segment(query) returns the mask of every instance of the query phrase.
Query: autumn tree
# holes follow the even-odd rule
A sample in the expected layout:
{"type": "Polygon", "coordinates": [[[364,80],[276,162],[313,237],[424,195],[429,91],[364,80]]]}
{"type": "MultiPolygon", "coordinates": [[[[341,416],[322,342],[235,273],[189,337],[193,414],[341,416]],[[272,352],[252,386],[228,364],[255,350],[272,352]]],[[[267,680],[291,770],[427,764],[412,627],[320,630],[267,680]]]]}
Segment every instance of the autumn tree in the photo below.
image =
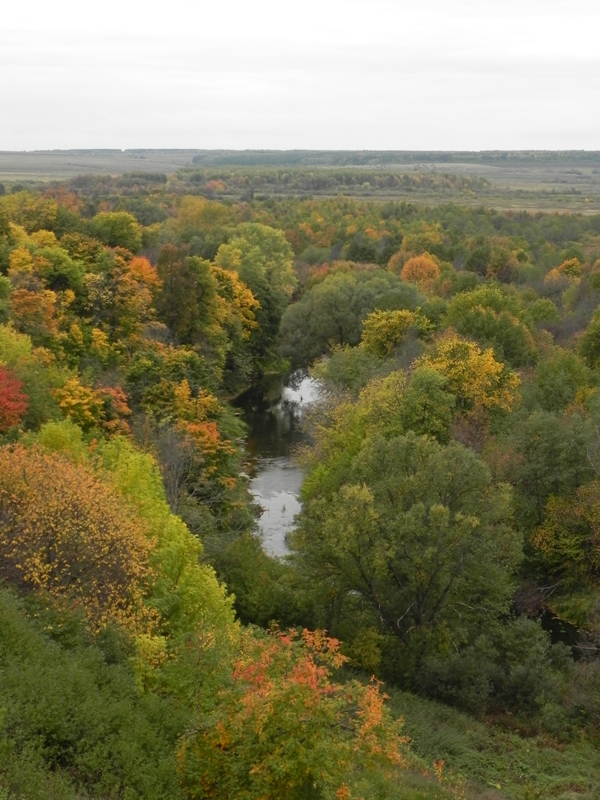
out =
{"type": "Polygon", "coordinates": [[[129,251],[116,247],[112,252],[106,252],[107,257],[102,264],[102,269],[86,273],[84,280],[86,297],[81,316],[89,324],[105,332],[113,342],[117,340],[126,341],[140,335],[143,325],[155,318],[154,303],[154,293],[160,288],[160,279],[155,267],[144,257],[133,257],[129,251]]]}
{"type": "Polygon", "coordinates": [[[150,547],[145,528],[118,497],[81,465],[75,465],[62,457],[19,446],[0,448],[0,574],[3,580],[24,590],[39,592],[83,606],[92,624],[99,628],[114,620],[136,629],[146,629],[152,617],[142,603],[151,578],[149,559],[150,547]]]}
{"type": "Polygon", "coordinates": [[[55,292],[48,290],[38,292],[20,288],[13,291],[10,297],[10,311],[11,319],[17,331],[29,335],[36,344],[52,345],[54,338],[58,332],[57,307],[57,296],[55,292]]]}
{"type": "Polygon", "coordinates": [[[436,370],[448,379],[448,389],[457,397],[457,408],[464,412],[480,407],[488,411],[498,410],[509,411],[515,408],[519,402],[518,388],[520,383],[519,377],[507,369],[504,364],[496,360],[491,349],[482,350],[477,344],[459,336],[450,329],[435,341],[430,350],[417,362],[417,366],[427,366],[436,370]]]}
{"type": "Polygon", "coordinates": [[[518,300],[493,286],[484,286],[469,292],[464,292],[455,296],[448,305],[447,320],[458,333],[476,340],[483,346],[493,346],[496,358],[503,359],[513,366],[520,367],[536,362],[537,350],[530,330],[525,320],[525,316],[518,300]]]}
{"type": "Polygon", "coordinates": [[[223,269],[237,273],[239,277],[249,288],[259,304],[256,310],[257,325],[251,339],[257,360],[266,361],[274,360],[276,356],[274,345],[282,315],[296,286],[297,282],[293,267],[293,251],[282,231],[257,223],[244,223],[236,228],[234,236],[227,243],[220,246],[215,258],[215,264],[223,269]]]}
{"type": "Polygon", "coordinates": [[[444,242],[444,234],[440,222],[432,223],[423,220],[416,220],[405,227],[402,243],[402,249],[410,255],[415,255],[421,253],[432,253],[436,255],[440,255],[444,242]]]}
{"type": "Polygon", "coordinates": [[[534,531],[533,540],[537,556],[550,578],[560,581],[562,591],[569,589],[577,591],[583,588],[598,587],[600,579],[600,486],[597,481],[580,487],[574,495],[566,498],[551,496],[546,505],[544,523],[534,531]]]}
{"type": "Polygon", "coordinates": [[[304,631],[300,640],[293,634],[274,632],[269,635],[246,636],[230,677],[218,694],[218,703],[200,717],[196,728],[185,736],[178,755],[179,769],[184,795],[189,798],[229,798],[233,800],[300,800],[309,796],[332,800],[353,797],[352,791],[357,781],[377,768],[400,769],[406,766],[407,739],[400,735],[400,723],[392,721],[377,682],[364,685],[355,680],[339,684],[332,681],[330,674],[346,660],[339,652],[339,643],[319,632],[304,631]]]}
{"type": "Polygon", "coordinates": [[[10,428],[19,424],[23,418],[28,408],[28,399],[26,395],[23,391],[23,383],[15,374],[12,370],[0,365],[0,433],[6,433],[10,428]]]}
{"type": "Polygon", "coordinates": [[[206,357],[212,361],[217,373],[229,367],[230,378],[235,386],[237,380],[249,377],[252,371],[251,359],[248,353],[248,344],[251,334],[257,327],[255,317],[259,304],[250,290],[240,279],[236,272],[223,269],[201,258],[188,256],[186,249],[165,245],[161,250],[158,261],[158,268],[163,284],[157,300],[157,308],[159,316],[174,334],[179,343],[193,345],[206,357]]]}
{"type": "Polygon", "coordinates": [[[53,199],[25,191],[21,191],[3,197],[0,201],[0,206],[9,220],[24,228],[28,232],[40,230],[52,230],[58,219],[58,203],[53,199]]]}
{"type": "Polygon", "coordinates": [[[436,261],[427,252],[421,255],[412,257],[407,260],[402,267],[400,274],[403,280],[416,284],[423,292],[431,291],[440,276],[440,270],[436,261]]]}
{"type": "Polygon", "coordinates": [[[199,342],[202,334],[209,335],[218,324],[218,299],[217,284],[211,272],[210,263],[197,257],[188,257],[186,248],[178,248],[172,245],[164,245],[158,257],[158,270],[162,283],[162,289],[159,295],[157,306],[160,319],[171,329],[181,344],[191,344],[199,342]]]}
{"type": "Polygon", "coordinates": [[[64,416],[86,432],[96,428],[105,434],[112,435],[117,433],[124,434],[130,434],[127,419],[131,414],[126,395],[121,387],[100,387],[96,389],[85,385],[76,377],[70,377],[65,381],[64,385],[54,390],[53,394],[64,416]]]}
{"type": "Polygon", "coordinates": [[[577,278],[581,276],[581,261],[576,257],[572,257],[574,258],[569,258],[563,261],[558,268],[563,274],[570,278],[577,278]]]}
{"type": "Polygon", "coordinates": [[[427,319],[420,314],[405,309],[392,311],[375,311],[368,315],[364,321],[361,339],[361,346],[368,352],[383,358],[390,356],[393,352],[411,332],[416,336],[426,335],[432,329],[427,319]]]}
{"type": "Polygon", "coordinates": [[[23,391],[29,401],[23,424],[26,429],[36,428],[49,419],[59,417],[60,413],[57,403],[52,393],[54,389],[63,385],[66,377],[57,366],[53,355],[43,348],[34,348],[30,337],[15,331],[13,327],[0,325],[0,362],[13,372],[23,385],[23,391]]]}

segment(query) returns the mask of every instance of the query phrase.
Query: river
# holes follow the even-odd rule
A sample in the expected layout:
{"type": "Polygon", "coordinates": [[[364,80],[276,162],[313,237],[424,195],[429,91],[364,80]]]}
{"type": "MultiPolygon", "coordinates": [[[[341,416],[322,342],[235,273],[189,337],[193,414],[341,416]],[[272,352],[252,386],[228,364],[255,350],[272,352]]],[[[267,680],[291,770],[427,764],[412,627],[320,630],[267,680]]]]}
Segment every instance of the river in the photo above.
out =
{"type": "Polygon", "coordinates": [[[265,551],[274,556],[285,556],[290,552],[286,540],[287,533],[293,528],[294,518],[301,508],[299,497],[303,474],[294,457],[294,449],[305,440],[301,422],[307,407],[318,398],[318,384],[304,373],[294,373],[285,383],[280,377],[269,381],[262,386],[247,392],[239,401],[242,417],[248,427],[246,469],[250,479],[250,491],[263,510],[258,522],[265,551]]]}

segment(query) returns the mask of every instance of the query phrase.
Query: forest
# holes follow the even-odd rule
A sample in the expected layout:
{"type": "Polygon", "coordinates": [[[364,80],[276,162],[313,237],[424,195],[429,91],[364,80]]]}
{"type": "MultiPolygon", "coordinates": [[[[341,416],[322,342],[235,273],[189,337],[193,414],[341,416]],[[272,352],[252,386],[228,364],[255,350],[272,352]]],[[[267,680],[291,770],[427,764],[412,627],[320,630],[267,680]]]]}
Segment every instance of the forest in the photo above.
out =
{"type": "Polygon", "coordinates": [[[0,800],[305,800],[446,800],[594,800],[600,779],[600,214],[494,209],[485,205],[488,179],[451,171],[457,153],[444,173],[401,173],[366,162],[360,172],[326,160],[321,169],[269,160],[236,163],[216,153],[170,174],[147,172],[85,175],[28,185],[7,179],[0,197],[0,800]],[[303,421],[308,442],[295,453],[305,475],[288,557],[274,558],[263,549],[245,464],[246,433],[236,401],[267,377],[302,370],[319,382],[320,398],[303,421]],[[433,204],[389,197],[412,187],[437,194],[433,204]],[[480,202],[447,202],[445,194],[465,191],[480,202]]]}

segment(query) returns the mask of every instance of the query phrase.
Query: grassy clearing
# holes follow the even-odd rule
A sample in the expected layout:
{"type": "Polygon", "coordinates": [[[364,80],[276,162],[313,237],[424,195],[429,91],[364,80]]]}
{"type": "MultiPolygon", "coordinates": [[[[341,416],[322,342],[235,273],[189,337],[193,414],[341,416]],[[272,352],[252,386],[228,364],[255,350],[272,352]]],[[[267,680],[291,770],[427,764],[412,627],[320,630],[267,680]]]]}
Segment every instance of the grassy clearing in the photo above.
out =
{"type": "Polygon", "coordinates": [[[388,689],[392,710],[405,718],[405,731],[412,739],[412,749],[427,765],[442,759],[456,778],[466,781],[466,796],[471,800],[596,800],[600,797],[600,754],[593,744],[585,740],[569,743],[561,743],[544,736],[524,737],[499,726],[485,723],[441,704],[419,698],[406,692],[388,689]]]}

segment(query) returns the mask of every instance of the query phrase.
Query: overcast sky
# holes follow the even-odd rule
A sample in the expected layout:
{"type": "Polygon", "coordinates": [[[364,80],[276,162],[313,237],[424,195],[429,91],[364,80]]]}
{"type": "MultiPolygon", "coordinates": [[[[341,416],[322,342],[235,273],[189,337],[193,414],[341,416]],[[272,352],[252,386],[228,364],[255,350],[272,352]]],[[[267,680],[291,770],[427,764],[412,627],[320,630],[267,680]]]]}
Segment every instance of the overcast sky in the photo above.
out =
{"type": "Polygon", "coordinates": [[[600,149],[600,3],[596,0],[363,0],[144,0],[107,0],[85,3],[80,0],[9,0],[0,14],[0,150],[102,147],[116,148],[423,149],[600,149]]]}

